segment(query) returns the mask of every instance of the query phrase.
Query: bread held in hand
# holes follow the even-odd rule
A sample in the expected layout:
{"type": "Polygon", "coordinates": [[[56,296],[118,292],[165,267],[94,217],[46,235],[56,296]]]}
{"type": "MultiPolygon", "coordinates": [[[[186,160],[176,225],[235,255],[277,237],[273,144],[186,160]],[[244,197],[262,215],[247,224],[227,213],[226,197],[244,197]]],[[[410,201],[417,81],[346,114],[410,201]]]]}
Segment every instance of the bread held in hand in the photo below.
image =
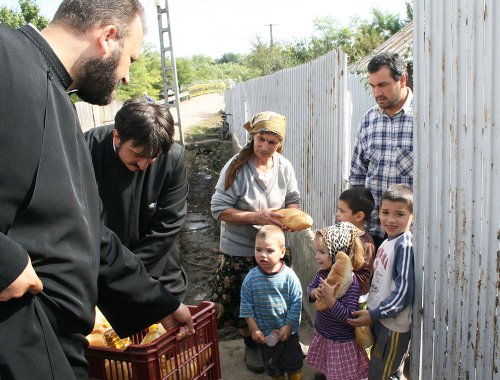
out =
{"type": "MultiPolygon", "coordinates": [[[[328,284],[332,285],[339,284],[335,291],[334,295],[336,299],[341,298],[345,294],[352,283],[352,275],[353,269],[350,257],[343,251],[339,251],[335,257],[335,261],[331,268],[326,280],[328,284]]],[[[315,306],[318,311],[324,311],[328,309],[328,306],[325,302],[323,298],[316,299],[315,306]]]]}
{"type": "Polygon", "coordinates": [[[355,329],[355,338],[358,345],[363,348],[366,349],[370,347],[374,344],[374,336],[371,330],[371,326],[356,326],[355,329]]]}
{"type": "Polygon", "coordinates": [[[94,346],[103,347],[107,347],[106,343],[103,336],[104,332],[108,330],[111,326],[104,316],[96,306],[95,311],[96,311],[95,322],[92,333],[86,336],[87,340],[89,341],[89,345],[94,346]]]}
{"type": "Polygon", "coordinates": [[[288,228],[297,231],[303,230],[311,227],[313,223],[313,220],[311,216],[299,209],[295,208],[287,208],[276,211],[276,212],[281,214],[284,217],[278,220],[288,228]]]}

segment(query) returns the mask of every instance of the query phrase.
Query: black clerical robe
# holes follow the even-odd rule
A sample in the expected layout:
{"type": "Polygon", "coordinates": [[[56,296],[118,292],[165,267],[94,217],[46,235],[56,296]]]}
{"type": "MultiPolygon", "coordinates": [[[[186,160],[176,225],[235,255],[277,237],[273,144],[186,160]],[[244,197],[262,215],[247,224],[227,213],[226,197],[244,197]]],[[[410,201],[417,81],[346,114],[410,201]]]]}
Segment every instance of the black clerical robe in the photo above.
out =
{"type": "Polygon", "coordinates": [[[180,302],[158,282],[149,276],[140,260],[122,245],[116,235],[106,228],[102,222],[100,201],[89,151],[80,128],[75,110],[65,91],[71,83],[71,78],[48,44],[36,30],[28,26],[15,31],[0,23],[0,292],[20,276],[30,256],[34,269],[44,285],[43,293],[36,295],[27,294],[21,298],[0,303],[0,379],[87,379],[87,365],[84,355],[86,344],[85,335],[91,331],[94,319],[94,305],[98,305],[120,335],[126,336],[160,319],[178,308],[180,302]]]}
{"type": "Polygon", "coordinates": [[[89,145],[101,199],[103,203],[104,224],[117,234],[123,243],[141,259],[150,275],[160,280],[172,294],[184,301],[187,289],[187,277],[181,265],[181,260],[176,238],[185,220],[187,209],[186,199],[188,191],[188,187],[185,163],[185,150],[181,145],[174,143],[167,154],[160,155],[146,170],[133,172],[127,169],[118,156],[113,146],[113,124],[88,130],[84,135],[89,145]]]}

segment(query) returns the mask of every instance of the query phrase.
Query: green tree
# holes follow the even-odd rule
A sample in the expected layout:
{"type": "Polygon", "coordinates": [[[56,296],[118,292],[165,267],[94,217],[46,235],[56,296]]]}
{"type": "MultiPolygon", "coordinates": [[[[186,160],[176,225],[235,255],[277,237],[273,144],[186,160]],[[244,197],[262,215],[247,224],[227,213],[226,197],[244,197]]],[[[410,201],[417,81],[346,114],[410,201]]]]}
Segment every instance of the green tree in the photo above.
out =
{"type": "Polygon", "coordinates": [[[267,43],[262,42],[258,37],[255,43],[254,41],[252,51],[245,57],[244,64],[250,68],[253,72],[258,73],[258,76],[267,75],[279,70],[292,66],[295,62],[293,54],[287,54],[287,50],[285,46],[280,43],[274,43],[272,47],[269,47],[267,43]]]}
{"type": "Polygon", "coordinates": [[[283,54],[287,57],[287,61],[289,61],[292,66],[295,66],[311,61],[314,57],[309,45],[309,43],[306,39],[296,40],[296,41],[283,44],[283,54]]]}
{"type": "Polygon", "coordinates": [[[241,64],[242,62],[242,58],[243,58],[241,54],[229,53],[224,53],[221,57],[221,58],[216,60],[215,63],[218,64],[230,63],[241,64]]]}
{"type": "Polygon", "coordinates": [[[161,73],[161,56],[152,45],[145,45],[139,59],[130,66],[130,72],[129,85],[119,86],[117,93],[117,99],[124,100],[134,97],[142,96],[145,92],[154,99],[157,100],[162,97],[163,89],[163,83],[161,73]]]}
{"type": "Polygon", "coordinates": [[[205,81],[218,78],[214,78],[214,68],[215,62],[211,57],[204,55],[194,55],[191,60],[192,60],[192,64],[194,73],[194,77],[196,81],[205,81]]]}
{"type": "Polygon", "coordinates": [[[176,59],[176,64],[179,86],[182,90],[195,81],[195,74],[192,62],[190,58],[181,57],[181,58],[176,59]]]}
{"type": "Polygon", "coordinates": [[[338,20],[330,17],[325,18],[316,18],[313,23],[315,31],[315,36],[314,34],[310,41],[310,49],[314,58],[321,56],[332,50],[340,47],[345,49],[353,44],[354,40],[354,32],[357,28],[360,20],[356,17],[351,19],[351,23],[350,26],[342,26],[338,20]]]}
{"type": "Polygon", "coordinates": [[[30,23],[34,25],[38,30],[42,30],[48,25],[48,21],[45,17],[40,14],[40,9],[34,0],[19,0],[20,12],[13,9],[10,9],[5,6],[0,6],[0,22],[10,26],[13,28],[17,28],[25,24],[30,23]]]}
{"type": "Polygon", "coordinates": [[[407,2],[407,19],[402,20],[399,15],[390,13],[386,14],[375,8],[372,9],[372,16],[371,20],[363,20],[358,17],[352,17],[348,26],[341,25],[338,20],[330,17],[318,18],[314,21],[314,33],[311,38],[298,41],[294,44],[287,45],[288,54],[294,58],[296,62],[303,63],[311,60],[323,55],[332,50],[339,48],[348,55],[349,63],[355,62],[364,57],[386,40],[398,31],[412,19],[412,11],[411,4],[407,2]]]}
{"type": "Polygon", "coordinates": [[[401,20],[399,15],[393,14],[383,14],[379,9],[372,9],[373,19],[371,25],[374,31],[378,33],[383,36],[384,40],[388,39],[390,37],[399,31],[407,23],[403,20],[401,20]]]}
{"type": "Polygon", "coordinates": [[[409,22],[413,21],[413,6],[411,1],[407,1],[406,4],[406,14],[407,12],[406,24],[411,23],[409,22]]]}

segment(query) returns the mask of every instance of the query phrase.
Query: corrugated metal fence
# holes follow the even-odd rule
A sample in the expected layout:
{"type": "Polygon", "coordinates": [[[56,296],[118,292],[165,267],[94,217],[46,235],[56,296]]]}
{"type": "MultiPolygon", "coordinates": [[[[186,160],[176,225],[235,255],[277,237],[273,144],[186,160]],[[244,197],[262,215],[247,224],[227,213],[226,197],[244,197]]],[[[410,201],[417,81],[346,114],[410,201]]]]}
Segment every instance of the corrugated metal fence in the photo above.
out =
{"type": "Polygon", "coordinates": [[[274,111],[287,116],[287,132],[285,143],[284,154],[293,164],[303,198],[303,208],[312,215],[318,227],[333,224],[335,217],[336,200],[346,185],[354,137],[360,118],[374,103],[360,76],[347,76],[346,63],[346,56],[341,52],[334,51],[308,64],[281,71],[271,75],[236,84],[233,88],[225,93],[226,111],[232,114],[230,120],[235,139],[242,146],[248,138],[246,132],[241,126],[256,113],[267,110],[274,111]]]}
{"type": "Polygon", "coordinates": [[[414,51],[416,117],[415,122],[415,169],[416,221],[415,236],[417,273],[423,274],[418,283],[416,305],[422,305],[414,314],[413,339],[421,338],[421,345],[413,344],[413,366],[420,364],[420,379],[499,379],[500,352],[499,288],[500,256],[499,246],[500,208],[499,194],[500,184],[500,107],[500,74],[496,65],[500,60],[500,3],[495,0],[476,1],[425,0],[414,3],[415,26],[414,51]]]}
{"type": "MultiPolygon", "coordinates": [[[[500,2],[493,0],[446,0],[440,1],[425,0],[414,3],[415,27],[414,31],[415,177],[415,215],[414,234],[417,283],[415,299],[412,350],[412,379],[499,379],[500,351],[499,285],[500,261],[500,198],[497,192],[500,188],[500,71],[495,67],[500,60],[500,28],[494,20],[500,20],[500,2]]],[[[345,186],[357,125],[362,116],[373,104],[360,77],[347,76],[345,57],[341,52],[333,52],[311,63],[239,84],[226,93],[226,111],[232,113],[231,125],[237,141],[243,144],[247,137],[241,125],[258,111],[271,110],[285,114],[288,119],[287,135],[284,154],[293,163],[304,199],[304,209],[313,215],[316,228],[333,223],[337,196],[345,186]]]]}

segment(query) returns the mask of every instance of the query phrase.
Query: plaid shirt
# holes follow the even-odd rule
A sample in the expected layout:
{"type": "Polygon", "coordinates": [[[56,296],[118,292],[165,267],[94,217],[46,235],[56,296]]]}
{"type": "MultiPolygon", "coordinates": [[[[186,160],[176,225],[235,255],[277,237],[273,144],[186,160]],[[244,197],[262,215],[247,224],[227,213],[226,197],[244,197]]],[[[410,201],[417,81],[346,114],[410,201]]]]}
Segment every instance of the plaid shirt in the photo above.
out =
{"type": "Polygon", "coordinates": [[[391,118],[377,105],[370,109],[364,116],[358,129],[357,139],[351,163],[351,168],[349,180],[352,187],[363,186],[370,190],[375,200],[375,208],[367,222],[367,229],[371,235],[383,238],[385,233],[380,225],[379,216],[379,209],[383,192],[394,184],[403,184],[413,187],[413,107],[412,103],[413,95],[410,89],[408,89],[408,96],[400,111],[394,114],[391,118]]]}

